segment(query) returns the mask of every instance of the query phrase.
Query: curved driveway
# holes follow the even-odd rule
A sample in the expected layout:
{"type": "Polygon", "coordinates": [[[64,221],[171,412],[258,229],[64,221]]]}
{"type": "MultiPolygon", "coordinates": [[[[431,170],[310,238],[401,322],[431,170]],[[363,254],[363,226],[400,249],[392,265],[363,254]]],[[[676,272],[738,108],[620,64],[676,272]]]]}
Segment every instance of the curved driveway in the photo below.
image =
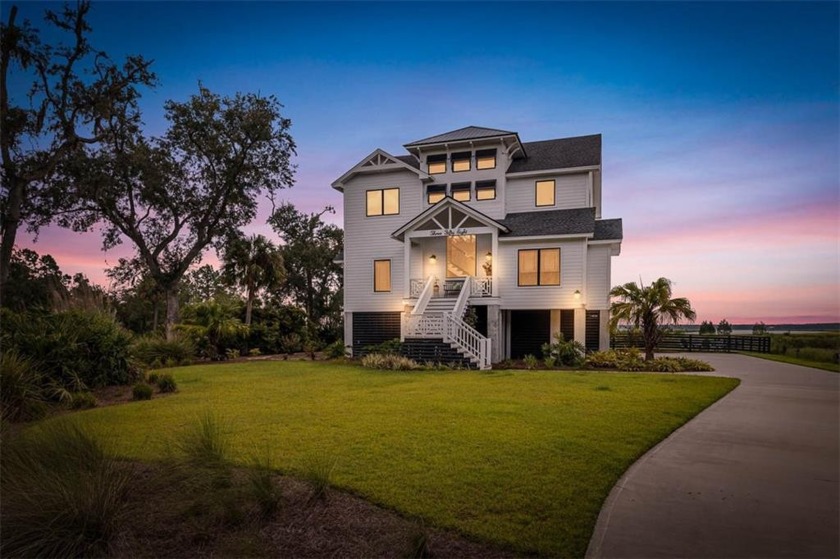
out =
{"type": "Polygon", "coordinates": [[[691,354],[710,362],[717,370],[709,375],[738,377],[742,382],[736,389],[685,425],[637,461],[616,484],[601,510],[586,556],[591,558],[714,557],[840,557],[840,403],[840,374],[733,354],[691,354]]]}

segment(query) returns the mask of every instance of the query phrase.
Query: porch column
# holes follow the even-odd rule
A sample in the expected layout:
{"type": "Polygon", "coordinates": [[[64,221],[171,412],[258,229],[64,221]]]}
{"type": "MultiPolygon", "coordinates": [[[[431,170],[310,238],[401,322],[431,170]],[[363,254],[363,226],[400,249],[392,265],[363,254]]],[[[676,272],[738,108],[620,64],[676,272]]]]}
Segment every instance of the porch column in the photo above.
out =
{"type": "Polygon", "coordinates": [[[500,261],[498,253],[498,230],[493,230],[491,234],[492,240],[492,251],[493,259],[492,263],[491,286],[491,293],[493,297],[498,297],[498,284],[497,277],[499,276],[498,271],[498,262],[500,261]]]}
{"type": "Polygon", "coordinates": [[[411,240],[410,235],[407,232],[403,240],[404,244],[404,293],[403,298],[408,299],[410,296],[410,275],[411,265],[410,258],[411,240]]]}
{"type": "Polygon", "coordinates": [[[574,339],[585,346],[586,322],[586,309],[582,306],[574,309],[574,339]]]}
{"type": "Polygon", "coordinates": [[[504,359],[504,349],[505,341],[504,330],[502,327],[500,305],[487,305],[487,331],[491,346],[491,363],[497,363],[504,359]]]}

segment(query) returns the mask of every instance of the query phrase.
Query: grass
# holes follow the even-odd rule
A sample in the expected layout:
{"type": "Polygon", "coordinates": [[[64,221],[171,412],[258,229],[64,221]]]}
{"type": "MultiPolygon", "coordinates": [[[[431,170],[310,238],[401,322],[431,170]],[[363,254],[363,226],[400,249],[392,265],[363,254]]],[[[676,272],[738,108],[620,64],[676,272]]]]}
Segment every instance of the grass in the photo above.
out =
{"type": "Polygon", "coordinates": [[[316,463],[330,463],[329,482],[435,526],[447,528],[521,552],[558,556],[583,556],[602,503],[618,478],[639,456],[693,416],[738,385],[735,379],[665,375],[507,371],[495,372],[394,372],[366,370],[355,366],[300,362],[256,362],[186,367],[172,371],[181,391],[172,397],[80,412],[75,419],[98,434],[120,433],[114,442],[115,450],[126,457],[148,461],[165,459],[173,440],[192,428],[196,418],[210,408],[225,419],[214,426],[232,443],[226,451],[233,461],[246,466],[255,448],[271,449],[270,462],[281,471],[306,478],[316,463]]]}
{"type": "Polygon", "coordinates": [[[753,352],[738,352],[745,355],[780,362],[808,367],[824,370],[837,373],[840,373],[840,364],[809,360],[787,355],[761,353],[753,352]]]}

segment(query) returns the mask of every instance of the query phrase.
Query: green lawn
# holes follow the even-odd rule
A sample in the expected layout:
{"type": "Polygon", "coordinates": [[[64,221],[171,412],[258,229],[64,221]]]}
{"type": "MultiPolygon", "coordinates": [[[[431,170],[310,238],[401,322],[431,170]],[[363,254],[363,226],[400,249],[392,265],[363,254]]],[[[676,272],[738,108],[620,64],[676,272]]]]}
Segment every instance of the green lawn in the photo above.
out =
{"type": "Polygon", "coordinates": [[[815,368],[837,373],[840,372],[840,365],[836,364],[798,358],[793,356],[768,353],[746,352],[739,352],[745,355],[780,362],[808,367],[815,368]]]}
{"type": "Polygon", "coordinates": [[[641,454],[738,384],[736,379],[674,375],[506,371],[494,372],[381,372],[345,365],[303,362],[255,362],[171,369],[179,385],[179,394],[153,400],[91,410],[71,416],[112,440],[119,454],[148,461],[166,457],[179,433],[209,408],[226,421],[235,456],[243,463],[269,448],[277,468],[301,475],[315,463],[334,460],[333,483],[412,516],[523,552],[560,556],[583,556],[602,503],[618,478],[641,454]]]}

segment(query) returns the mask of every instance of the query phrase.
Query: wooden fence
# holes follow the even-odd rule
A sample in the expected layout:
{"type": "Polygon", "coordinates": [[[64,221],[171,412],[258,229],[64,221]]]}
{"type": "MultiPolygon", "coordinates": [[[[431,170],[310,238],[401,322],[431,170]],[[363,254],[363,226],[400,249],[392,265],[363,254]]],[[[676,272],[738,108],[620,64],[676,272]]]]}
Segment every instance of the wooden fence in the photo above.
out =
{"type": "MultiPolygon", "coordinates": [[[[693,352],[721,352],[746,351],[764,353],[770,353],[770,336],[752,335],[736,335],[738,336],[686,334],[682,335],[664,335],[656,349],[660,351],[693,352]]],[[[611,348],[618,349],[631,347],[644,348],[641,336],[626,334],[618,334],[611,338],[611,348]]]]}

